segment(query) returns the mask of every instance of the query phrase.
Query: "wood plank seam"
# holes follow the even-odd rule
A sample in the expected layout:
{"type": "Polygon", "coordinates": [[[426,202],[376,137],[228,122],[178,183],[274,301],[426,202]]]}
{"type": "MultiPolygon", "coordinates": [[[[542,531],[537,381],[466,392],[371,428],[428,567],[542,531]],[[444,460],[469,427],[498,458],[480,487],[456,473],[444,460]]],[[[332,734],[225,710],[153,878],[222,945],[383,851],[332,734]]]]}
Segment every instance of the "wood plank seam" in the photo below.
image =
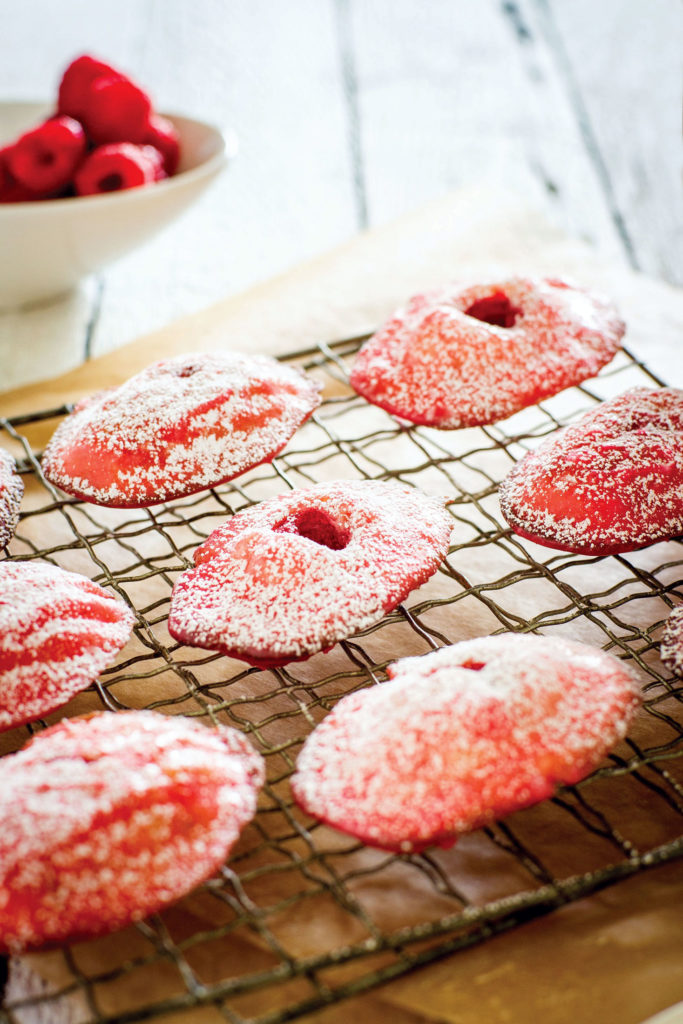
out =
{"type": "Polygon", "coordinates": [[[337,36],[342,78],[342,89],[348,116],[348,134],[357,220],[359,229],[366,229],[369,224],[365,172],[361,140],[360,111],[358,92],[358,77],[351,23],[350,0],[334,0],[336,18],[337,36]]]}
{"type": "Polygon", "coordinates": [[[87,361],[92,357],[93,340],[99,321],[102,310],[106,280],[100,272],[97,277],[97,282],[95,294],[93,297],[89,316],[85,328],[83,359],[87,361]]]}
{"type": "MultiPolygon", "coordinates": [[[[547,0],[533,0],[539,19],[539,26],[551,51],[554,53],[559,74],[564,83],[571,106],[576,116],[577,126],[587,154],[603,192],[607,209],[612,220],[630,266],[635,270],[642,270],[635,245],[616,197],[611,175],[599,143],[569,56],[547,0]]],[[[508,2],[507,7],[517,6],[508,2]]]]}

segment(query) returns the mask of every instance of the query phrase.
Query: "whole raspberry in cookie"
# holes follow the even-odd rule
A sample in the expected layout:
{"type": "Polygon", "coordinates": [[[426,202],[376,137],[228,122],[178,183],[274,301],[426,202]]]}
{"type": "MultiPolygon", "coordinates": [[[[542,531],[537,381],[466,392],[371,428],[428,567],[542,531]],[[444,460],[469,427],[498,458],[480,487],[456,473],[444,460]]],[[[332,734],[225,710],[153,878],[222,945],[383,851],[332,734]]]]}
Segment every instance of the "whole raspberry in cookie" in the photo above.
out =
{"type": "Polygon", "coordinates": [[[628,667],[608,654],[579,643],[530,635],[504,635],[461,642],[420,657],[406,658],[389,667],[390,681],[346,696],[308,738],[298,758],[291,786],[296,800],[307,813],[375,847],[408,852],[434,844],[450,847],[458,835],[551,796],[558,784],[572,784],[586,776],[625,733],[638,703],[638,686],[628,667]]]}
{"type": "Polygon", "coordinates": [[[17,473],[14,459],[8,452],[0,447],[0,548],[5,547],[13,536],[18,522],[20,505],[24,490],[23,480],[17,473]]]}
{"type": "Polygon", "coordinates": [[[63,943],[113,931],[140,919],[184,895],[216,870],[255,811],[257,794],[263,780],[263,761],[241,734],[230,728],[209,729],[187,719],[141,711],[116,714],[107,712],[65,721],[37,735],[23,750],[0,760],[0,951],[15,952],[63,943]]]}
{"type": "Polygon", "coordinates": [[[153,364],[114,390],[102,392],[79,403],[57,429],[43,455],[45,477],[71,495],[99,504],[117,507],[142,507],[186,496],[224,482],[257,465],[272,460],[320,402],[318,384],[297,370],[266,356],[232,353],[216,354],[200,353],[180,356],[153,364]]]}
{"type": "Polygon", "coordinates": [[[563,280],[547,278],[514,278],[504,281],[463,287],[455,285],[416,295],[361,348],[350,375],[351,386],[369,401],[412,423],[445,428],[458,428],[492,423],[595,375],[617,352],[625,326],[610,303],[563,280]]]}
{"type": "Polygon", "coordinates": [[[683,606],[679,606],[671,614],[666,622],[660,648],[661,660],[668,669],[678,676],[683,676],[683,606]]]}
{"type": "Polygon", "coordinates": [[[499,492],[501,512],[515,532],[542,545],[588,555],[606,555],[631,550],[683,534],[683,391],[669,388],[652,389],[640,388],[625,393],[593,409],[574,424],[553,435],[536,450],[527,454],[502,481],[499,492]]]}
{"type": "Polygon", "coordinates": [[[133,613],[95,582],[47,563],[2,561],[0,565],[0,731],[34,720],[60,707],[93,682],[128,640],[134,621],[133,613]]]}
{"type": "Polygon", "coordinates": [[[401,485],[379,481],[335,481],[281,495],[238,513],[211,534],[195,553],[195,567],[182,575],[173,589],[168,625],[171,635],[183,643],[219,651],[259,666],[271,666],[305,658],[374,623],[434,574],[447,551],[452,522],[441,501],[401,485]]]}

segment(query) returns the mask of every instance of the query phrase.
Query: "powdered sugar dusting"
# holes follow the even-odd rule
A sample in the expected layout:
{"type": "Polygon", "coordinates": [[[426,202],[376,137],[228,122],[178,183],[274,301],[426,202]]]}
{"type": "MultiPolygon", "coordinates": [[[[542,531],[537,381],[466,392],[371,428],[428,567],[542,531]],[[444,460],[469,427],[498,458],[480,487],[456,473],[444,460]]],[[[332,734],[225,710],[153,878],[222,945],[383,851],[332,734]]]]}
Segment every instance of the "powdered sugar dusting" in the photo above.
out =
{"type": "Polygon", "coordinates": [[[227,727],[212,731],[188,720],[147,712],[105,713],[64,721],[34,738],[21,752],[0,760],[0,949],[17,951],[104,933],[139,919],[184,894],[215,871],[255,811],[257,793],[264,779],[263,761],[241,734],[227,727]]]}
{"type": "Polygon", "coordinates": [[[104,392],[80,403],[58,428],[45,451],[42,464],[46,477],[65,491],[86,500],[116,507],[141,507],[188,495],[228,480],[276,455],[320,403],[319,385],[298,370],[266,356],[234,353],[181,355],[152,365],[113,391],[104,392]]]}
{"type": "Polygon", "coordinates": [[[262,665],[282,663],[310,655],[376,622],[435,572],[447,550],[453,521],[439,500],[402,485],[379,481],[336,481],[281,495],[237,514],[212,534],[195,552],[196,567],[181,576],[173,590],[168,631],[181,642],[217,650],[262,665]]]}
{"type": "Polygon", "coordinates": [[[31,721],[58,708],[94,681],[128,640],[134,621],[134,615],[126,606],[87,578],[46,563],[5,561],[0,563],[0,731],[31,721]]]}
{"type": "Polygon", "coordinates": [[[15,471],[15,462],[11,455],[0,447],[0,548],[4,547],[14,535],[18,520],[20,505],[24,490],[23,480],[15,471]]]}
{"type": "Polygon", "coordinates": [[[465,287],[454,285],[414,296],[362,347],[351,373],[351,386],[369,401],[411,422],[445,428],[490,424],[594,375],[617,353],[625,326],[608,300],[558,279],[512,278],[506,281],[465,287]],[[506,304],[505,316],[493,315],[493,324],[476,318],[487,303],[506,304]]]}
{"type": "Polygon", "coordinates": [[[683,391],[670,388],[638,388],[625,393],[593,409],[575,424],[564,429],[522,459],[500,485],[500,510],[515,531],[541,544],[575,552],[599,555],[626,551],[683,534],[683,391]]]}
{"type": "Polygon", "coordinates": [[[419,657],[406,658],[389,667],[391,681],[346,696],[308,738],[298,758],[292,787],[296,800],[307,812],[369,844],[392,850],[411,851],[433,843],[451,845],[457,835],[550,796],[558,783],[575,783],[597,766],[607,752],[625,733],[639,701],[637,682],[625,664],[601,651],[576,642],[526,635],[506,635],[466,641],[419,657]]]}
{"type": "Polygon", "coordinates": [[[661,660],[670,671],[679,676],[683,676],[683,606],[679,606],[670,615],[665,625],[660,650],[661,660]]]}

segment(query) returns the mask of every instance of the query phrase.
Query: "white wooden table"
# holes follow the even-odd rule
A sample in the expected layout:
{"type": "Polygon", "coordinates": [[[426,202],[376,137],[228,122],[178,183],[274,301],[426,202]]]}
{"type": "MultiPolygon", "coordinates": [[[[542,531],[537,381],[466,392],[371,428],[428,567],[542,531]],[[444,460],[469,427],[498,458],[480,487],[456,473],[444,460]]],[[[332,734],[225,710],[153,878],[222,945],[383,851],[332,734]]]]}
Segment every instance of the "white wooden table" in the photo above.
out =
{"type": "Polygon", "coordinates": [[[241,146],[238,160],[193,209],[152,243],[107,270],[57,310],[0,315],[0,390],[56,373],[317,254],[368,226],[381,223],[453,188],[481,182],[514,190],[569,233],[588,239],[607,257],[671,282],[682,282],[680,185],[679,62],[683,13],[678,0],[428,0],[193,0],[60,0],[26,0],[21,4],[0,0],[0,97],[37,98],[53,95],[61,70],[77,54],[88,51],[120,66],[146,85],[160,109],[191,114],[236,130],[241,146]]]}

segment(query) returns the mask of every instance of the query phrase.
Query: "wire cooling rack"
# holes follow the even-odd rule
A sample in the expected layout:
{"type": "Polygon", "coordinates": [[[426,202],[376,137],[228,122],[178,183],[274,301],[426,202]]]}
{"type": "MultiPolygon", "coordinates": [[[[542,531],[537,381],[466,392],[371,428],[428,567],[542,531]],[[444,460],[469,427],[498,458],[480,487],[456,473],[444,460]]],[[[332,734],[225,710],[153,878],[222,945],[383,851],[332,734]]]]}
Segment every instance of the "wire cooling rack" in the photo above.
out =
{"type": "MultiPolygon", "coordinates": [[[[683,596],[683,546],[675,540],[638,552],[598,560],[538,547],[513,535],[499,515],[496,485],[517,458],[549,433],[598,402],[632,386],[662,384],[626,351],[601,376],[491,427],[445,432],[405,425],[357,397],[348,387],[348,364],[363,338],[353,338],[287,356],[323,382],[326,401],[280,456],[228,485],[154,509],[114,511],[66,498],[43,480],[37,449],[66,408],[0,422],[0,443],[14,452],[27,484],[21,521],[7,558],[41,558],[90,576],[131,604],[138,616],[134,639],[91,689],[49,720],[95,708],[147,707],[231,724],[247,734],[266,759],[269,777],[256,815],[221,872],[180,904],[119,935],[64,949],[58,971],[37,978],[23,961],[13,962],[1,1020],[15,1024],[37,1019],[89,1022],[183,1019],[199,1006],[231,1024],[280,1024],[372,988],[446,954],[456,952],[664,862],[683,856],[683,724],[681,683],[664,673],[657,652],[663,621],[683,596]],[[642,678],[645,706],[630,735],[586,781],[560,789],[554,798],[463,838],[451,849],[396,856],[371,849],[310,820],[293,804],[288,783],[302,741],[342,695],[384,679],[388,662],[471,636],[507,631],[532,631],[587,640],[634,664],[642,678]],[[193,550],[225,517],[276,492],[329,478],[392,478],[447,496],[454,522],[453,547],[437,575],[391,615],[326,654],[281,669],[260,670],[209,652],[177,645],[165,629],[173,580],[190,564],[193,550]],[[48,1016],[30,1017],[31,1007],[48,1016]]],[[[15,748],[47,723],[40,722],[9,735],[15,748]]]]}

